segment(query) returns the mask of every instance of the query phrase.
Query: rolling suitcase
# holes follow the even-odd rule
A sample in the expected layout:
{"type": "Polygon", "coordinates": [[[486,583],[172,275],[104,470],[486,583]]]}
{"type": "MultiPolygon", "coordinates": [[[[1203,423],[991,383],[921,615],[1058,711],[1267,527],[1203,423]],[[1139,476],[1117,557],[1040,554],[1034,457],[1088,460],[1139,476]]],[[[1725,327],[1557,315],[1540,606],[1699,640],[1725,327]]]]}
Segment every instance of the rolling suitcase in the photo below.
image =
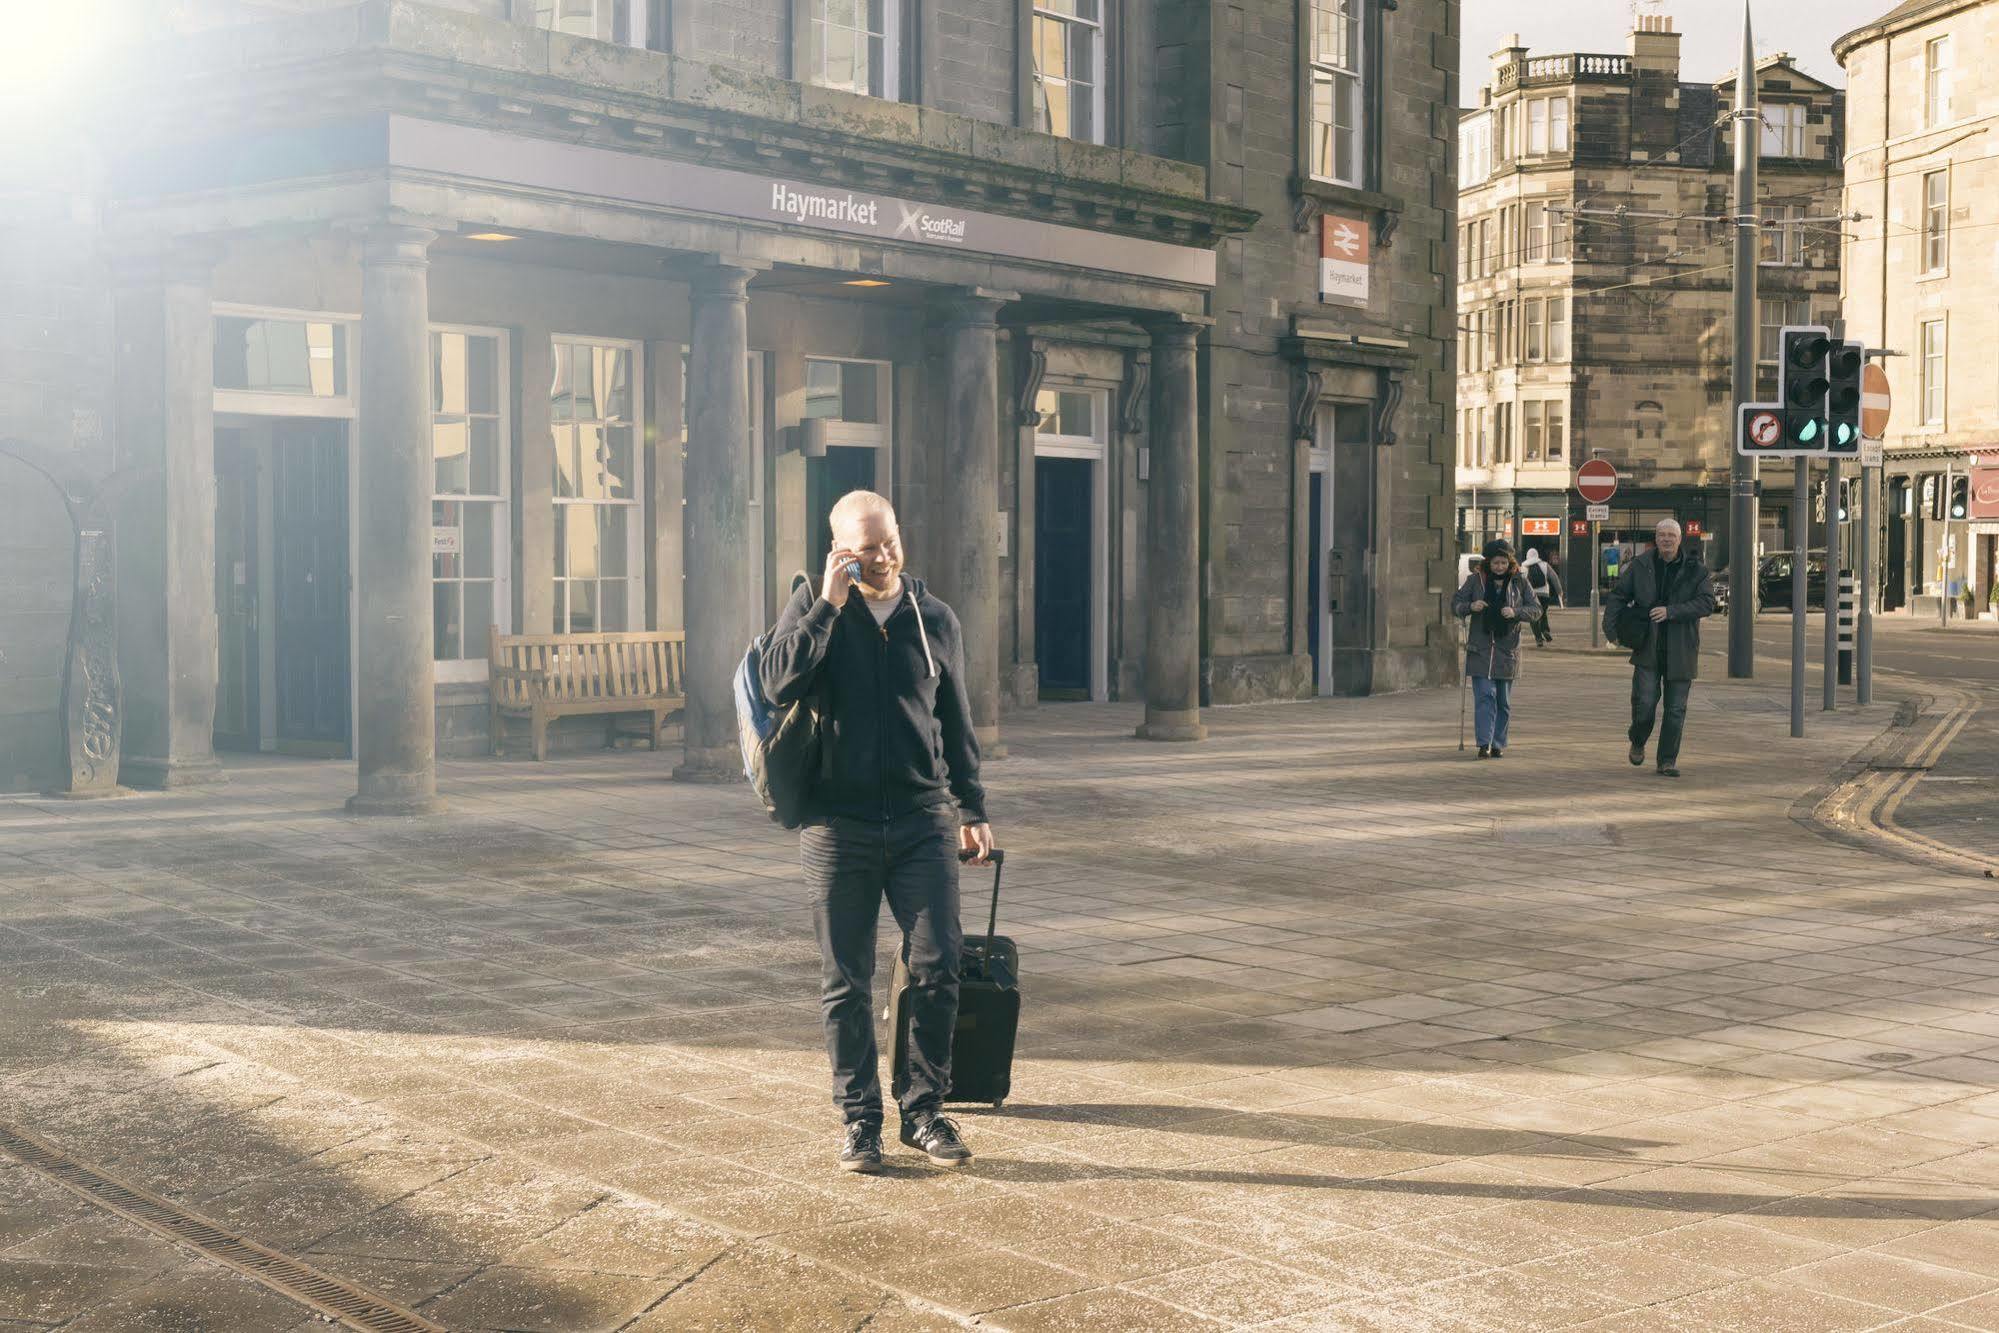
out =
{"type": "MultiPolygon", "coordinates": [[[[1012,939],[995,934],[1004,853],[997,849],[990,855],[995,874],[987,935],[965,941],[961,959],[960,999],[952,1055],[952,1083],[944,1099],[948,1103],[987,1102],[999,1109],[1010,1093],[1011,1071],[1020,1006],[1017,947],[1012,939]]],[[[908,1087],[908,980],[905,960],[899,956],[893,979],[888,1015],[893,1031],[892,1093],[899,1099],[908,1087]]]]}

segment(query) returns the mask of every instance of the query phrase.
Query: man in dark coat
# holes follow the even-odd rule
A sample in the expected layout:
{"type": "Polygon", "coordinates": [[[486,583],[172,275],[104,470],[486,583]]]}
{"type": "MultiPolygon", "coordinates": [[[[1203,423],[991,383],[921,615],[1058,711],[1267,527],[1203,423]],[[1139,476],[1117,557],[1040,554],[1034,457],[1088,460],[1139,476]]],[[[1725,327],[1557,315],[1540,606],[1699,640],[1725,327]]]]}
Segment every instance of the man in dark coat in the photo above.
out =
{"type": "Polygon", "coordinates": [[[1669,518],[1656,525],[1654,546],[1624,567],[1604,611],[1608,632],[1615,642],[1630,648],[1633,668],[1629,762],[1642,766],[1663,696],[1664,712],[1657,754],[1657,771],[1661,777],[1679,777],[1677,764],[1692,681],[1697,677],[1700,622],[1717,608],[1710,573],[1702,559],[1682,551],[1682,531],[1678,522],[1669,518]]]}

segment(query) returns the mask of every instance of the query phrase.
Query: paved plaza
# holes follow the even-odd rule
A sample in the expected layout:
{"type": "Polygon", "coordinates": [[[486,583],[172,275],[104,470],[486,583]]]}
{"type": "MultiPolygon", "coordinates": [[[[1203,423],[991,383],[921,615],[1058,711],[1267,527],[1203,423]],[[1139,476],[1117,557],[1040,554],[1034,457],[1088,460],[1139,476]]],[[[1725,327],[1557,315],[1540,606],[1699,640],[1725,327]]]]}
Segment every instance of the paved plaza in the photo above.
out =
{"type": "MultiPolygon", "coordinates": [[[[1809,795],[1891,724],[1897,700],[1814,720],[1808,740],[1788,740],[1780,679],[1698,685],[1678,783],[1623,762],[1626,670],[1610,659],[1529,650],[1508,757],[1480,764],[1459,750],[1456,692],[1214,711],[1205,745],[1141,744],[1130,707],[1056,706],[1008,722],[1011,756],[988,769],[1010,891],[1001,919],[1024,953],[1025,1014],[1013,1101],[961,1117],[976,1164],[940,1172],[893,1145],[883,1176],[841,1176],[816,1009],[818,962],[790,839],[766,823],[745,792],[670,783],[671,753],[445,763],[446,816],[369,822],[343,816],[351,765],[241,759],[223,789],[95,803],[0,800],[0,1123],[52,1150],[447,1329],[561,1330],[1374,1330],[1999,1328],[1999,994],[1999,889],[1822,836],[1801,820],[1809,795]]],[[[319,1326],[312,1311],[0,1155],[0,1329],[276,1331],[319,1326]]],[[[983,877],[968,874],[966,919],[984,922],[983,877]]]]}

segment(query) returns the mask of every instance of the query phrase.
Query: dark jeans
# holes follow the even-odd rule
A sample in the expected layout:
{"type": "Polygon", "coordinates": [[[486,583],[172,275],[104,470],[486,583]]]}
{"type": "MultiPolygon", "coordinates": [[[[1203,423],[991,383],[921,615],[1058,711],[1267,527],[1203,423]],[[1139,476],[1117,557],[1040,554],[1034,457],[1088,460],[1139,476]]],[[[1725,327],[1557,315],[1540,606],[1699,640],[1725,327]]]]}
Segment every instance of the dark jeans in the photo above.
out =
{"type": "Polygon", "coordinates": [[[822,959],[822,1007],[833,1074],[833,1098],[847,1122],[881,1122],[883,1109],[872,993],[879,908],[884,896],[905,937],[902,951],[911,982],[909,1086],[900,1106],[904,1117],[937,1110],[950,1083],[951,1046],[957,1016],[962,935],[959,917],[958,811],[949,806],[879,822],[837,818],[801,831],[801,858],[807,885],[813,894],[815,923],[822,959]]]}
{"type": "Polygon", "coordinates": [[[1632,746],[1643,746],[1652,734],[1662,692],[1664,699],[1664,719],[1661,727],[1656,762],[1661,766],[1675,765],[1680,750],[1692,681],[1684,679],[1664,679],[1657,669],[1634,666],[1631,698],[1632,718],[1629,737],[1632,746]]]}
{"type": "Polygon", "coordinates": [[[1542,593],[1542,616],[1530,623],[1537,643],[1545,643],[1553,640],[1552,629],[1548,620],[1548,609],[1554,604],[1546,595],[1542,593]]]}

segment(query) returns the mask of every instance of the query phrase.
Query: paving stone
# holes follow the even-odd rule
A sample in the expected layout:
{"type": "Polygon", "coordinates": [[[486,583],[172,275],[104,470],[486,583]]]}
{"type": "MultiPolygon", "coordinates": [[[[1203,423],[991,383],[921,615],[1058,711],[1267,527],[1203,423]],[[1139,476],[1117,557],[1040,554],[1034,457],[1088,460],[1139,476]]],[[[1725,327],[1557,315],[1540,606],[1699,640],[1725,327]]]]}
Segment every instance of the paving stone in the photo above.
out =
{"type": "MultiPolygon", "coordinates": [[[[927,1328],[973,1313],[1009,1329],[1202,1328],[1260,1319],[1270,1329],[1871,1327],[1926,1309],[1934,1321],[1991,1327],[1985,1214],[1999,1211],[1999,916],[1976,886],[1815,839],[1787,810],[1886,721],[1843,711],[1794,744],[1748,684],[1702,681],[1690,738],[1704,762],[1670,792],[1621,767],[1614,720],[1627,684],[1613,665],[1537,659],[1520,714],[1556,762],[1519,793],[1466,784],[1448,691],[1214,713],[1212,742],[1166,755],[1124,745],[1129,706],[1053,708],[1007,720],[1013,756],[991,773],[1002,833],[1016,850],[1004,918],[1024,948],[1027,1006],[1013,1100],[962,1120],[979,1160],[965,1172],[936,1172],[898,1151],[880,1178],[839,1176],[816,1009],[817,964],[791,846],[738,791],[672,786],[645,752],[442,765],[455,813],[417,826],[339,818],[348,765],[248,760],[227,787],[85,808],[0,800],[0,1101],[39,1132],[395,1300],[463,1310],[462,1325],[581,1327],[636,1316],[639,1329],[927,1328]],[[1605,875],[1606,835],[1641,873],[1605,875]],[[1532,856],[1495,865],[1494,840],[1532,856]]],[[[0,1163],[0,1294],[57,1319],[118,1299],[201,1291],[198,1269],[49,1264],[51,1238],[106,1226],[90,1206],[0,1163]]]]}

